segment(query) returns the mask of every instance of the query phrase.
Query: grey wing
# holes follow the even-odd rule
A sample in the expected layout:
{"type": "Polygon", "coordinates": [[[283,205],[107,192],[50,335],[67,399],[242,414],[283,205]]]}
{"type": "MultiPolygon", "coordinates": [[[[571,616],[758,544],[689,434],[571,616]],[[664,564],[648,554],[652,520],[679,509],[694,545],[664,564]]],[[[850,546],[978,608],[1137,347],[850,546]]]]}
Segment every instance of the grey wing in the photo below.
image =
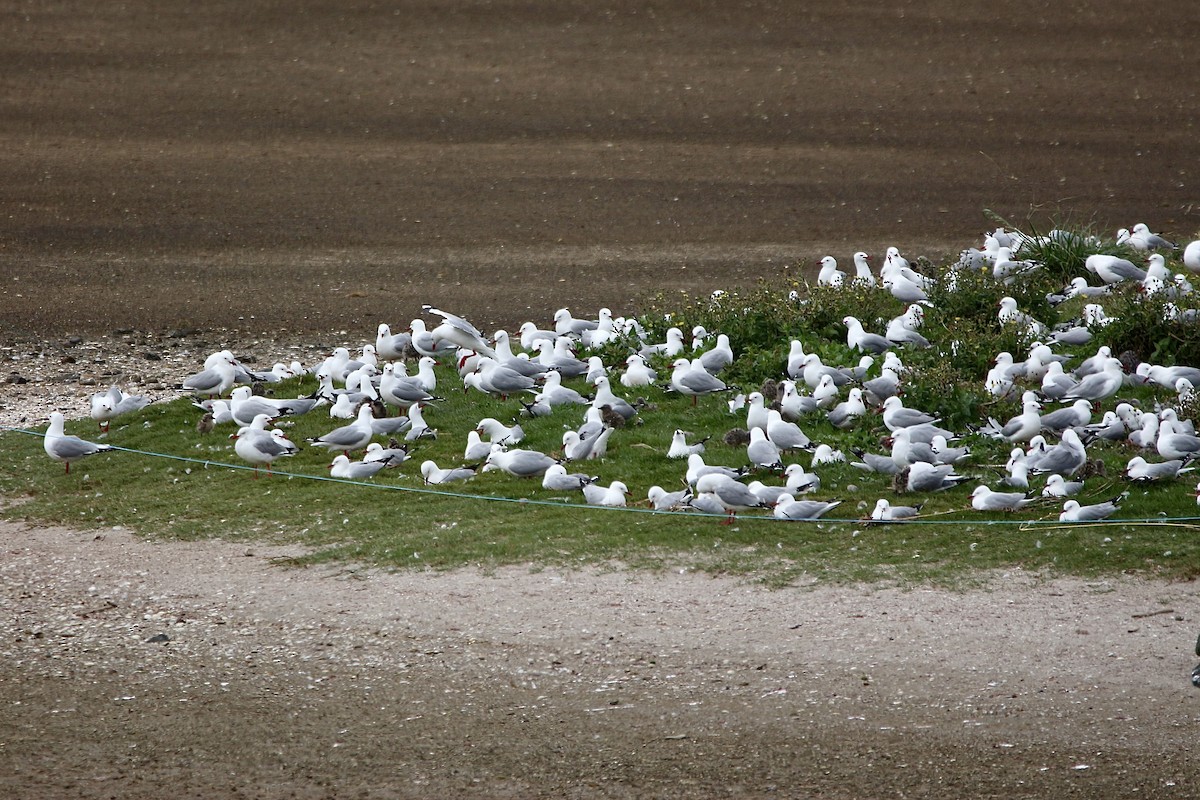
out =
{"type": "Polygon", "coordinates": [[[276,457],[293,454],[296,450],[292,447],[269,434],[264,435],[259,435],[254,445],[258,450],[269,456],[276,457]]]}
{"type": "Polygon", "coordinates": [[[388,435],[398,433],[407,429],[411,423],[407,416],[399,416],[401,417],[373,418],[371,423],[373,435],[388,435]]]}
{"type": "Polygon", "coordinates": [[[763,501],[746,486],[735,481],[722,482],[715,492],[719,498],[728,505],[752,507],[762,505],[763,501]]]}
{"type": "Polygon", "coordinates": [[[712,376],[705,372],[694,371],[685,373],[680,379],[681,384],[690,390],[699,393],[704,393],[720,391],[727,388],[724,382],[712,376]]]}
{"type": "Polygon", "coordinates": [[[714,373],[719,371],[729,364],[731,360],[723,350],[711,350],[701,355],[700,358],[701,365],[710,373],[714,373]]]}
{"type": "Polygon", "coordinates": [[[876,353],[882,353],[894,346],[894,343],[885,337],[877,334],[866,333],[860,341],[860,349],[872,351],[876,353]]]}
{"type": "Polygon", "coordinates": [[[819,517],[838,505],[840,501],[836,502],[814,501],[796,501],[789,506],[789,516],[793,519],[814,519],[819,517]]]}
{"type": "Polygon", "coordinates": [[[550,457],[540,453],[528,452],[518,453],[511,461],[510,466],[511,471],[520,476],[531,476],[545,472],[554,461],[550,457]]]}
{"type": "Polygon", "coordinates": [[[348,445],[356,443],[361,440],[362,436],[361,430],[355,425],[348,425],[337,428],[322,436],[315,439],[319,443],[329,445],[348,445]]]}
{"type": "Polygon", "coordinates": [[[50,447],[55,456],[64,460],[75,460],[105,450],[112,449],[108,446],[99,445],[73,436],[65,436],[51,440],[50,447]]]}
{"type": "Polygon", "coordinates": [[[218,372],[210,368],[202,371],[185,379],[182,384],[183,388],[198,391],[204,391],[215,388],[221,384],[222,378],[218,372]]]}

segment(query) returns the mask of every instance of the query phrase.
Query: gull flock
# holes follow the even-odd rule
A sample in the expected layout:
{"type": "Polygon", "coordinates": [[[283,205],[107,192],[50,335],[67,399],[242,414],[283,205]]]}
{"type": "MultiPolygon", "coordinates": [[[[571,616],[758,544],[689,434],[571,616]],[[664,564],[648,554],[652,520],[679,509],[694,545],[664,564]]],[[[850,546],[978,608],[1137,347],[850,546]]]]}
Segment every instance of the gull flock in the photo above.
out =
{"type": "MultiPolygon", "coordinates": [[[[722,377],[738,359],[726,333],[672,326],[662,342],[651,341],[638,321],[601,309],[596,318],[577,318],[563,307],[543,329],[528,321],[513,335],[501,330],[486,338],[470,321],[431,305],[400,334],[380,322],[374,342],[339,349],[309,370],[295,362],[264,372],[249,371],[228,349],[212,354],[181,386],[202,410],[198,434],[228,426],[236,455],[259,472],[301,450],[276,423],[301,414],[328,414],[332,427],[303,446],[329,450],[333,478],[370,481],[409,460],[424,438],[462,436],[461,463],[441,466],[426,458],[418,468],[426,486],[467,482],[486,470],[540,483],[549,491],[575,493],[590,506],[622,507],[637,502],[657,511],[683,510],[717,515],[731,523],[739,512],[759,512],[784,520],[816,520],[838,507],[844,498],[822,496],[819,472],[841,462],[891,478],[896,496],[878,498],[867,518],[880,524],[921,519],[924,495],[973,485],[962,505],[994,517],[1061,501],[1060,522],[1100,521],[1117,513],[1126,491],[1083,504],[1096,480],[1092,448],[1129,449],[1124,485],[1175,483],[1191,470],[1200,447],[1194,424],[1176,409],[1195,409],[1200,365],[1140,363],[1132,373],[1105,346],[1086,352],[1095,331],[1112,321],[1102,307],[1106,296],[1134,284],[1143,294],[1169,293],[1171,314],[1196,322],[1188,273],[1200,273],[1200,240],[1182,249],[1183,272],[1172,274],[1163,253],[1173,254],[1177,247],[1141,223],[1119,233],[1117,240],[1145,256],[1137,261],[1097,252],[1086,259],[1088,278],[1076,277],[1049,301],[1086,298],[1082,321],[1048,326],[1020,309],[1012,296],[1002,299],[994,324],[1017,327],[1029,345],[1024,353],[998,353],[980,384],[994,400],[1019,400],[1021,413],[965,430],[944,428],[936,410],[905,405],[906,352],[932,347],[921,327],[937,310],[928,299],[936,278],[921,273],[895,248],[888,249],[877,274],[865,252],[854,253],[854,273],[840,271],[833,256],[823,257],[816,283],[833,291],[854,288],[889,292],[905,310],[875,331],[854,316],[844,316],[845,344],[858,360],[832,365],[799,339],[779,344],[781,373],[755,390],[743,391],[722,377]],[[661,458],[679,460],[679,487],[647,486],[644,501],[632,500],[630,488],[644,485],[635,473],[602,485],[598,477],[577,469],[622,446],[623,433],[659,408],[636,394],[657,386],[686,398],[686,406],[715,403],[727,406],[732,429],[694,434],[679,428],[661,446],[661,458]],[[510,422],[484,416],[469,431],[438,430],[425,418],[449,391],[474,392],[516,403],[510,422]],[[851,457],[809,436],[824,421],[841,432],[882,426],[887,432],[880,451],[854,450],[851,457]],[[316,376],[315,394],[288,400],[266,397],[255,389],[302,375],[316,376]],[[521,448],[526,425],[563,426],[562,447],[552,452],[521,448]],[[1148,383],[1177,394],[1178,403],[1144,410],[1126,389],[1148,383]],[[971,443],[991,439],[1011,448],[1007,464],[991,468],[972,457],[971,443]],[[737,448],[736,464],[709,464],[703,454],[714,436],[737,448]],[[437,363],[454,363],[460,383],[439,386],[437,363]],[[613,342],[628,346],[620,362],[603,363],[613,342]]],[[[1007,285],[1042,268],[1035,259],[1020,257],[1030,239],[999,228],[985,237],[983,247],[966,249],[942,280],[952,282],[961,270],[986,270],[1007,285]]],[[[66,435],[64,415],[55,412],[44,435],[45,453],[65,467],[114,447],[66,435]]],[[[91,398],[90,415],[106,432],[113,418],[142,410],[150,401],[113,387],[91,398]]]]}

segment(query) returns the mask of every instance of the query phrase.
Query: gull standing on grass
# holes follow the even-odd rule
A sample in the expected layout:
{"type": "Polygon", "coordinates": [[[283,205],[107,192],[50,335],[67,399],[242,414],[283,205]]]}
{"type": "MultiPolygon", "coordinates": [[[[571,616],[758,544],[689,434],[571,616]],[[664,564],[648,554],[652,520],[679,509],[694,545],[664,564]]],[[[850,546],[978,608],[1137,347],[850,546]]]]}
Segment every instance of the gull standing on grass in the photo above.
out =
{"type": "Polygon", "coordinates": [[[1166,422],[1161,422],[1155,446],[1159,455],[1166,459],[1183,459],[1195,457],[1200,451],[1200,437],[1189,434],[1175,432],[1173,425],[1166,422]]]}
{"type": "Polygon", "coordinates": [[[412,349],[412,337],[410,333],[404,332],[393,334],[388,323],[380,323],[377,329],[375,347],[377,356],[387,360],[396,360],[403,359],[408,351],[412,349]]]}
{"type": "Polygon", "coordinates": [[[747,456],[750,462],[754,467],[762,469],[771,469],[782,468],[782,462],[779,448],[767,436],[764,430],[759,428],[752,428],[750,432],[750,441],[746,449],[747,456]]]}
{"type": "Polygon", "coordinates": [[[1080,398],[1074,401],[1071,406],[1064,407],[1040,416],[1040,429],[1044,432],[1059,433],[1069,428],[1078,429],[1085,427],[1090,423],[1092,415],[1092,401],[1080,398]]]}
{"type": "Polygon", "coordinates": [[[827,255],[820,260],[820,267],[817,281],[819,286],[827,286],[835,288],[842,287],[846,277],[846,273],[838,269],[838,265],[835,258],[827,255]]]}
{"type": "Polygon", "coordinates": [[[647,386],[657,380],[657,372],[646,365],[645,359],[640,354],[632,354],[626,360],[626,369],[620,379],[621,384],[628,388],[647,386]]]}
{"type": "Polygon", "coordinates": [[[731,524],[735,521],[736,511],[757,508],[765,508],[770,506],[745,485],[725,475],[714,473],[703,475],[697,482],[696,487],[698,493],[713,493],[729,515],[724,524],[731,524]]]}
{"type": "Polygon", "coordinates": [[[883,421],[888,430],[894,432],[899,429],[922,425],[932,425],[940,420],[936,417],[921,410],[904,407],[902,399],[898,396],[893,396],[886,399],[883,404],[883,421]]]}
{"type": "Polygon", "coordinates": [[[65,416],[57,411],[51,413],[48,427],[44,435],[43,447],[46,453],[50,458],[65,465],[65,474],[69,474],[70,464],[97,453],[114,450],[111,445],[93,443],[65,433],[65,416]]]}
{"type": "Polygon", "coordinates": [[[855,282],[867,287],[876,287],[876,282],[875,277],[869,263],[869,256],[866,252],[858,251],[853,254],[853,259],[855,267],[855,273],[854,282],[855,282]]]}
{"type": "Polygon", "coordinates": [[[250,386],[239,386],[233,389],[229,405],[230,411],[234,421],[241,425],[246,426],[251,424],[256,416],[265,415],[271,419],[291,413],[290,408],[286,402],[263,397],[253,396],[250,386]]]}
{"type": "Polygon", "coordinates": [[[1097,402],[1113,396],[1120,390],[1124,382],[1125,375],[1123,366],[1120,359],[1109,357],[1104,362],[1100,370],[1086,376],[1059,399],[1064,402],[1082,399],[1097,402]]]}
{"type": "Polygon", "coordinates": [[[332,452],[338,451],[348,453],[365,447],[374,435],[374,430],[372,425],[373,413],[370,404],[364,404],[358,411],[357,417],[353,423],[335,429],[321,436],[310,438],[308,443],[318,446],[325,447],[332,452]]]}
{"type": "Polygon", "coordinates": [[[694,362],[683,358],[675,360],[672,366],[672,373],[670,381],[671,388],[680,393],[691,397],[693,406],[697,405],[699,396],[712,394],[718,392],[725,391],[729,388],[724,382],[705,371],[698,361],[694,362]]]}
{"type": "Polygon", "coordinates": [[[211,355],[206,362],[204,370],[185,379],[182,383],[182,388],[198,395],[219,397],[227,392],[234,385],[238,372],[236,365],[236,360],[228,350],[211,355]]]}
{"type": "Polygon", "coordinates": [[[272,474],[271,469],[272,463],[279,458],[294,456],[298,451],[298,447],[281,435],[277,436],[264,429],[271,419],[267,414],[260,414],[255,417],[250,425],[242,427],[229,437],[235,440],[235,453],[244,460],[254,465],[257,479],[259,466],[265,466],[268,476],[272,474]]]}
{"type": "Polygon", "coordinates": [[[715,375],[731,364],[734,358],[729,338],[725,333],[717,334],[717,341],[714,348],[703,353],[699,357],[700,365],[708,372],[715,375]]]}
{"type": "Polygon", "coordinates": [[[1126,281],[1132,281],[1141,282],[1146,278],[1147,272],[1130,261],[1116,256],[1101,254],[1094,254],[1087,257],[1085,261],[1085,268],[1090,272],[1097,275],[1104,283],[1109,285],[1126,281]]]}
{"type": "Polygon", "coordinates": [[[630,420],[638,413],[636,408],[625,399],[616,395],[611,388],[610,381],[605,375],[594,381],[595,393],[591,404],[593,408],[600,408],[607,405],[616,413],[626,420],[630,420]]]}
{"type": "Polygon", "coordinates": [[[793,450],[806,450],[812,448],[812,443],[810,439],[796,423],[784,420],[780,412],[772,408],[767,410],[767,422],[765,428],[765,433],[772,444],[782,451],[793,450]]]}

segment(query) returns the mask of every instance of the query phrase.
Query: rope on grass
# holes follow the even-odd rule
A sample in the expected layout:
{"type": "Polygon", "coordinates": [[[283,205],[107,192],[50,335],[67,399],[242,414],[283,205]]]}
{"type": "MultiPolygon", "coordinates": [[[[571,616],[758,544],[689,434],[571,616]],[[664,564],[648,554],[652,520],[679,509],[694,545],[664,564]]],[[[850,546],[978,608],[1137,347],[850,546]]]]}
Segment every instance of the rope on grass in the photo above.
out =
{"type": "MultiPolygon", "coordinates": [[[[770,516],[753,516],[737,517],[737,521],[794,522],[880,526],[887,525],[901,525],[917,522],[927,525],[968,526],[999,526],[1014,525],[1023,528],[1079,529],[1089,527],[1107,527],[1115,525],[1158,526],[1200,528],[1186,523],[1200,522],[1200,516],[1115,519],[1086,523],[1062,523],[1057,519],[1031,520],[1009,519],[934,519],[930,517],[959,512],[947,511],[898,521],[885,522],[863,518],[843,518],[825,517],[808,520],[780,520],[770,516]]],[[[332,476],[272,470],[269,474],[290,479],[310,480],[384,490],[445,497],[456,499],[559,508],[625,512],[677,517],[696,517],[708,519],[720,519],[725,517],[697,511],[661,511],[633,506],[611,507],[572,502],[473,494],[421,487],[411,487],[338,478],[332,476]]],[[[148,457],[201,465],[206,469],[211,467],[244,471],[257,470],[252,466],[111,445],[112,450],[148,457]]],[[[43,438],[45,433],[0,425],[0,430],[43,438]]]]}

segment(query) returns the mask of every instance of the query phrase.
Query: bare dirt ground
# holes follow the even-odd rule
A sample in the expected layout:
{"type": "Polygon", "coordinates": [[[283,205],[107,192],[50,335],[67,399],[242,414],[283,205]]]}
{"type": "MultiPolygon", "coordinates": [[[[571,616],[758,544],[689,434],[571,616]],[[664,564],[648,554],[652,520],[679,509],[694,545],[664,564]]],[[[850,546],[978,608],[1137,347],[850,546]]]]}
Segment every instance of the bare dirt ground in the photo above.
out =
{"type": "MultiPolygon", "coordinates": [[[[988,207],[1009,218],[1068,216],[1110,233],[1140,220],[1182,241],[1196,237],[1200,104],[1193,52],[1200,7],[1185,3],[741,3],[423,2],[0,3],[0,345],[13,371],[40,364],[42,393],[68,392],[121,349],[146,362],[144,384],[214,345],[244,342],[265,358],[322,341],[369,340],[378,321],[404,324],[428,301],[466,315],[484,329],[549,318],[554,309],[636,311],[653,293],[740,287],[795,264],[895,244],[911,255],[952,253],[979,240],[988,207]]],[[[514,569],[497,576],[290,571],[271,564],[269,547],[138,542],[122,532],[92,533],[1,528],[0,788],[10,797],[337,797],[1195,796],[1197,698],[1187,681],[1195,630],[1195,586],[994,576],[986,590],[956,593],[835,587],[774,592],[693,575],[565,574],[514,569]]]]}
{"type": "Polygon", "coordinates": [[[966,592],[829,587],[775,591],[694,574],[567,573],[513,568],[494,574],[385,574],[349,566],[295,571],[272,563],[290,550],[216,541],[194,544],[146,542],[121,531],[86,533],[3,525],[0,703],[0,792],[9,797],[672,797],[816,796],[829,797],[1195,797],[1197,773],[1194,732],[1200,716],[1189,681],[1198,587],[1119,580],[1044,580],[1019,573],[995,576],[987,590],[966,592]]]}

